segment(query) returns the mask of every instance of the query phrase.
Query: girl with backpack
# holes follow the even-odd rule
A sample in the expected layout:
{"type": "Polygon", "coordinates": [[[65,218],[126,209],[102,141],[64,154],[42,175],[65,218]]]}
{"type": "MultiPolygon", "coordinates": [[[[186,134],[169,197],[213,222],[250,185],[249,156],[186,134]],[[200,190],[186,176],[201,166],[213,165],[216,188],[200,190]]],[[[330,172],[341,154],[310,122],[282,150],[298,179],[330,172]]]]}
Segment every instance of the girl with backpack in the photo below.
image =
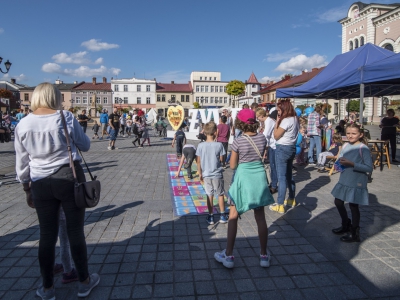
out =
{"type": "Polygon", "coordinates": [[[341,172],[339,180],[333,189],[331,193],[335,198],[335,203],[341,218],[342,226],[331,230],[336,235],[348,234],[340,238],[341,241],[349,243],[354,242],[360,242],[360,216],[359,205],[368,205],[369,199],[367,186],[368,180],[368,172],[372,172],[373,167],[371,154],[364,136],[364,129],[362,124],[357,122],[346,125],[346,135],[348,143],[343,146],[337,163],[341,164],[339,169],[341,172]],[[348,219],[347,211],[344,204],[345,201],[349,203],[350,211],[351,209],[352,220],[348,219]]]}

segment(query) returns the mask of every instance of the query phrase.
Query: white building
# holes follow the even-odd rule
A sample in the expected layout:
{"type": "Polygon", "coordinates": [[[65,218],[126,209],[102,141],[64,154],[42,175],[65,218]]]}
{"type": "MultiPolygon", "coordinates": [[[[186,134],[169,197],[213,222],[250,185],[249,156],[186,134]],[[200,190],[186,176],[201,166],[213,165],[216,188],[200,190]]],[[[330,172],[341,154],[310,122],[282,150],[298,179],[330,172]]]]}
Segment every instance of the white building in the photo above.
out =
{"type": "Polygon", "coordinates": [[[113,105],[118,107],[125,108],[130,108],[128,107],[143,109],[155,108],[156,102],[156,79],[151,80],[145,79],[130,78],[128,79],[111,79],[111,87],[113,91],[113,105]]]}
{"type": "Polygon", "coordinates": [[[194,101],[199,103],[204,108],[219,107],[230,106],[230,100],[229,96],[226,92],[226,86],[228,82],[221,81],[221,72],[199,71],[195,71],[191,73],[190,81],[193,88],[193,97],[194,101]]]}
{"type": "Polygon", "coordinates": [[[254,73],[252,71],[252,73],[247,81],[245,81],[245,90],[244,94],[235,99],[235,102],[238,103],[238,107],[242,107],[243,104],[247,104],[250,105],[253,103],[261,103],[261,99],[259,93],[261,85],[258,81],[254,73]]]}

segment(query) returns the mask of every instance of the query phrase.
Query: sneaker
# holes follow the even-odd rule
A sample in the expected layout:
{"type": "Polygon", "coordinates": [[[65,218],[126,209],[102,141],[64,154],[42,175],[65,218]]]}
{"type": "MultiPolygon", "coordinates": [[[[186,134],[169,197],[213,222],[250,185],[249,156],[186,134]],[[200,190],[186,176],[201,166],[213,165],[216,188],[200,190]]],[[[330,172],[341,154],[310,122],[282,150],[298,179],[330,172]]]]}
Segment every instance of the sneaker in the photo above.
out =
{"type": "Polygon", "coordinates": [[[99,140],[103,140],[103,137],[99,137],[99,140]]]}
{"type": "Polygon", "coordinates": [[[296,206],[296,202],[294,198],[292,199],[289,198],[284,201],[284,205],[293,207],[296,206]]]}
{"type": "Polygon", "coordinates": [[[54,286],[50,289],[46,291],[44,291],[44,287],[42,285],[37,289],[36,294],[37,296],[41,297],[42,300],[55,300],[55,290],[54,286]]]}
{"type": "Polygon", "coordinates": [[[64,284],[76,281],[78,281],[78,277],[75,268],[73,268],[71,272],[67,273],[63,273],[62,279],[62,283],[64,284]]]}
{"type": "Polygon", "coordinates": [[[265,255],[260,255],[260,266],[263,267],[269,267],[270,265],[270,260],[271,258],[269,254],[265,255]]]}
{"type": "Polygon", "coordinates": [[[98,274],[96,273],[94,273],[90,275],[90,280],[89,284],[83,284],[80,282],[79,281],[78,288],[78,297],[86,297],[90,294],[91,290],[99,284],[100,280],[100,278],[98,274]]]}
{"type": "Polygon", "coordinates": [[[269,208],[272,212],[273,211],[283,214],[285,213],[285,210],[284,205],[280,205],[276,203],[274,204],[269,206],[269,208]]]}
{"type": "Polygon", "coordinates": [[[107,148],[108,150],[112,150],[111,146],[108,146],[107,148]]]}
{"type": "Polygon", "coordinates": [[[217,261],[221,263],[227,268],[233,268],[234,266],[234,256],[227,256],[226,253],[226,249],[225,249],[220,252],[216,252],[214,255],[214,257],[217,261]]]}
{"type": "Polygon", "coordinates": [[[211,225],[215,224],[214,223],[214,216],[209,214],[206,219],[208,224],[211,225]]]}
{"type": "Polygon", "coordinates": [[[138,148],[143,148],[143,145],[139,145],[138,148]]]}
{"type": "Polygon", "coordinates": [[[114,145],[113,147],[112,145],[111,150],[115,150],[116,149],[114,145]]]}
{"type": "Polygon", "coordinates": [[[225,214],[223,214],[220,216],[220,220],[219,223],[224,224],[228,222],[228,216],[227,218],[225,214]]]}
{"type": "Polygon", "coordinates": [[[124,138],[127,136],[123,135],[124,138]]]}
{"type": "Polygon", "coordinates": [[[313,162],[309,162],[308,165],[310,166],[314,166],[317,165],[313,162]]]}
{"type": "Polygon", "coordinates": [[[56,275],[60,273],[64,272],[63,265],[61,264],[56,263],[54,266],[53,270],[53,274],[56,275]]]}

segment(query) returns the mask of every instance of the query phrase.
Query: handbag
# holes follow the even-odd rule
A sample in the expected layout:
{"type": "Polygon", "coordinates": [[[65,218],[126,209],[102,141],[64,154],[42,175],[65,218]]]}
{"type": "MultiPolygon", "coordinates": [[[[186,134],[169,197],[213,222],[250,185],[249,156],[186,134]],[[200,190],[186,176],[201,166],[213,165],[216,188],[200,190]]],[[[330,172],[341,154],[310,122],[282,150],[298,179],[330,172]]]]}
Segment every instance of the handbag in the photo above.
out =
{"type": "Polygon", "coordinates": [[[77,177],[71,149],[69,135],[67,130],[65,118],[62,110],[60,110],[61,117],[66,138],[69,157],[70,162],[70,166],[72,170],[75,182],[74,187],[75,204],[80,208],[88,208],[95,207],[99,203],[101,190],[101,184],[99,180],[97,180],[97,176],[92,176],[89,168],[80,150],[77,148],[84,162],[89,174],[91,178],[91,181],[79,183],[77,177]]]}
{"type": "Polygon", "coordinates": [[[256,145],[255,145],[253,141],[248,135],[244,134],[243,133],[243,137],[249,141],[249,142],[252,146],[260,158],[263,165],[266,176],[267,183],[269,186],[269,170],[270,168],[268,164],[265,164],[262,156],[259,150],[256,145]]]}

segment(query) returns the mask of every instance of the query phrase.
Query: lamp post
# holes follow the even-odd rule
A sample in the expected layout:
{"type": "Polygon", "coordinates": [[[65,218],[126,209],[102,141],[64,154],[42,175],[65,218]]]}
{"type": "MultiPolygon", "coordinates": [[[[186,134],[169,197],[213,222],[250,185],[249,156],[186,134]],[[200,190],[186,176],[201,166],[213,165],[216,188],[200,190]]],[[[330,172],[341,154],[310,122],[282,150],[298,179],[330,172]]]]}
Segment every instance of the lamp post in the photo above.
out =
{"type": "MultiPolygon", "coordinates": [[[[0,71],[4,74],[7,74],[8,73],[10,68],[12,64],[11,61],[10,63],[8,59],[4,64],[6,69],[6,72],[4,72],[0,67],[0,71]]],[[[3,59],[4,58],[0,57],[0,65],[1,63],[3,59]]]]}

